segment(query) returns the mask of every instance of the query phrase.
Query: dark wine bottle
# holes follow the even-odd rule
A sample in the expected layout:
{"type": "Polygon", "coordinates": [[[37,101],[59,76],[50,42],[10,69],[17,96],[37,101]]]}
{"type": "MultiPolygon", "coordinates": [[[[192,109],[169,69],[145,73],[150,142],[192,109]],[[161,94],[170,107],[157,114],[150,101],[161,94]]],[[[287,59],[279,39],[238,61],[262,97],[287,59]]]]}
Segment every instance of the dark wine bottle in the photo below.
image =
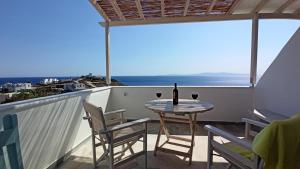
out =
{"type": "Polygon", "coordinates": [[[173,90],[173,105],[178,105],[178,94],[177,83],[175,83],[174,86],[175,86],[173,90]]]}

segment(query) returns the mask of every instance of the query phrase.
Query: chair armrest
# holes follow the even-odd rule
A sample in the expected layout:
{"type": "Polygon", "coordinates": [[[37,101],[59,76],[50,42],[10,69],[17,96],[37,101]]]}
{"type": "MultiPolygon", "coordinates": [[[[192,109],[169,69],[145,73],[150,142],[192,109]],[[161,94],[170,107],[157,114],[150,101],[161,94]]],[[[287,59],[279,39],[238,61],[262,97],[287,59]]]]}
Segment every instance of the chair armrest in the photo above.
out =
{"type": "Polygon", "coordinates": [[[246,118],[242,118],[242,121],[248,124],[254,125],[260,127],[261,128],[265,128],[268,124],[257,121],[250,119],[246,118]]]}
{"type": "Polygon", "coordinates": [[[85,116],[84,115],[83,120],[87,120],[91,119],[91,117],[85,116]]]}
{"type": "Polygon", "coordinates": [[[112,128],[108,129],[107,130],[102,132],[103,133],[109,133],[119,130],[130,127],[141,124],[146,123],[151,120],[149,119],[151,118],[143,118],[145,119],[134,120],[136,121],[129,122],[114,126],[112,128]]]}
{"type": "Polygon", "coordinates": [[[250,143],[244,140],[242,140],[233,135],[229,133],[219,129],[210,125],[205,125],[205,127],[204,128],[215,135],[220,136],[236,144],[249,150],[252,150],[251,145],[250,143]]]}
{"type": "Polygon", "coordinates": [[[107,124],[109,126],[111,126],[111,124],[114,125],[117,123],[121,124],[125,122],[124,117],[124,112],[126,112],[126,109],[120,109],[118,110],[106,112],[104,114],[105,117],[108,117],[112,115],[119,115],[120,119],[112,121],[111,120],[109,125],[108,121],[107,124]]]}
{"type": "Polygon", "coordinates": [[[115,114],[122,113],[126,112],[126,109],[122,109],[113,111],[105,112],[104,115],[108,115],[115,114]]]}

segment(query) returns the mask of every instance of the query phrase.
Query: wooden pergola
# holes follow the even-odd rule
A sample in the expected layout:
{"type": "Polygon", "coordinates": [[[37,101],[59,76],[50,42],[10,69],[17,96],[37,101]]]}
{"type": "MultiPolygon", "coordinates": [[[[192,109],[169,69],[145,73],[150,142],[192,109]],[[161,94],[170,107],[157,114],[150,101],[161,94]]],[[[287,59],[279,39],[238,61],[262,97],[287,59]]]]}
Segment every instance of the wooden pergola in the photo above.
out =
{"type": "Polygon", "coordinates": [[[100,24],[105,27],[106,43],[106,76],[107,84],[111,84],[110,67],[109,36],[109,28],[113,26],[143,25],[150,24],[160,24],[175,23],[194,22],[221,21],[230,20],[252,20],[252,32],[251,55],[251,62],[250,81],[253,86],[256,84],[257,60],[258,29],[259,19],[300,19],[300,0],[90,0],[90,1],[104,19],[100,24]]]}

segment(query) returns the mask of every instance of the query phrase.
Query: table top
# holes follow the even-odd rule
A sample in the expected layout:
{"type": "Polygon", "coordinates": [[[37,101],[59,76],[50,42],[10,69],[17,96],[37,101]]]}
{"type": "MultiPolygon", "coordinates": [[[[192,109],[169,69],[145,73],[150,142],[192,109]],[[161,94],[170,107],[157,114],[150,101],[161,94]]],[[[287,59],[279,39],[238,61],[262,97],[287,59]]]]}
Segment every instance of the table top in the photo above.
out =
{"type": "Polygon", "coordinates": [[[208,102],[205,102],[197,100],[183,99],[179,99],[179,101],[178,105],[173,105],[173,103],[172,99],[161,99],[157,100],[153,100],[149,101],[145,104],[145,107],[157,113],[163,112],[164,113],[183,114],[187,114],[202,113],[213,109],[214,107],[214,105],[208,102]]]}

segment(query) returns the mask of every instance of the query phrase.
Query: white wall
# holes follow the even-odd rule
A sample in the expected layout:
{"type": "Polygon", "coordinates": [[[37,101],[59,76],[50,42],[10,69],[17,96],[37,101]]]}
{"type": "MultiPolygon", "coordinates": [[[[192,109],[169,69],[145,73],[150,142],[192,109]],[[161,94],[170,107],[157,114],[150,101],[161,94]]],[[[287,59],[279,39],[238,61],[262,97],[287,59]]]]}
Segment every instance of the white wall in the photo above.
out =
{"type": "Polygon", "coordinates": [[[255,107],[261,109],[267,109],[271,111],[290,116],[296,113],[300,113],[300,107],[299,103],[300,97],[300,29],[298,29],[281,51],[277,57],[264,74],[259,81],[255,87],[255,107]]]}
{"type": "Polygon", "coordinates": [[[46,168],[64,155],[73,148],[90,136],[90,129],[87,121],[81,120],[84,113],[81,101],[85,98],[88,97],[91,102],[106,109],[108,100],[110,93],[110,88],[105,87],[103,88],[97,88],[92,90],[88,90],[43,98],[35,99],[7,104],[0,106],[0,130],[2,130],[2,118],[7,114],[17,114],[19,127],[20,143],[24,167],[27,169],[41,169],[46,168]]]}
{"type": "MultiPolygon", "coordinates": [[[[179,98],[187,98],[191,99],[191,95],[194,91],[199,93],[199,99],[204,101],[208,101],[214,104],[215,108],[212,111],[201,114],[198,116],[198,120],[205,121],[219,121],[238,122],[244,117],[249,117],[249,112],[252,108],[253,88],[247,87],[179,87],[179,98]]],[[[126,117],[132,119],[147,117],[154,119],[158,119],[158,115],[146,109],[144,105],[148,100],[156,99],[155,93],[158,91],[162,91],[162,98],[172,98],[172,93],[173,87],[147,87],[125,86],[120,87],[112,87],[111,97],[110,98],[109,104],[110,109],[116,109],[123,108],[127,109],[126,117]]]]}

